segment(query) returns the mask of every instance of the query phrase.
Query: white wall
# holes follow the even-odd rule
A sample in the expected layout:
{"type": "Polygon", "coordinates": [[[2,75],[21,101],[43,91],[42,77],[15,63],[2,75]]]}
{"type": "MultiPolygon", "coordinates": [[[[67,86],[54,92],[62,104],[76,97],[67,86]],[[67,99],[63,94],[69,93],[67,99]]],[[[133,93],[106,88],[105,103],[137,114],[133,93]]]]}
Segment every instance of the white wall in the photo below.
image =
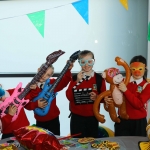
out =
{"type": "MultiPolygon", "coordinates": [[[[116,63],[113,59],[118,55],[128,62],[134,55],[139,54],[146,56],[147,45],[146,41],[147,31],[147,0],[129,0],[128,3],[129,8],[128,11],[124,8],[118,0],[88,0],[88,11],[89,25],[85,21],[73,6],[72,4],[73,0],[47,0],[37,1],[33,0],[29,1],[22,1],[0,1],[0,50],[3,54],[1,60],[0,71],[8,73],[13,72],[13,73],[24,72],[35,72],[40,65],[46,61],[47,55],[59,49],[61,49],[67,53],[61,56],[55,64],[55,72],[59,72],[66,61],[74,51],[86,49],[92,50],[94,52],[96,61],[94,68],[98,72],[112,66],[117,67],[116,63]],[[26,14],[41,10],[45,10],[45,33],[43,38],[29,19],[26,14]]],[[[77,63],[73,69],[74,72],[77,72],[81,69],[77,63]]],[[[123,68],[121,68],[122,72],[123,68]]]]}

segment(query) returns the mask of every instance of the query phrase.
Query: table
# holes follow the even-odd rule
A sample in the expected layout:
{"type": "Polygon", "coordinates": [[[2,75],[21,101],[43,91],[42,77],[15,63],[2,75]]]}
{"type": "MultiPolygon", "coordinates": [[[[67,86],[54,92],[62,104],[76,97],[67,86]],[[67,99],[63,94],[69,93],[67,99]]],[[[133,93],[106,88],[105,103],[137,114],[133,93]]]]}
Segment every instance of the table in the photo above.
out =
{"type": "MultiPolygon", "coordinates": [[[[122,150],[137,150],[139,149],[138,144],[139,141],[148,141],[148,138],[146,137],[131,136],[127,136],[121,137],[121,136],[119,137],[115,137],[99,138],[95,140],[98,141],[102,141],[100,140],[104,141],[103,140],[105,141],[106,140],[118,142],[121,148],[119,149],[122,150]]],[[[68,146],[72,144],[72,146],[70,146],[69,150],[96,150],[96,148],[92,148],[90,143],[86,144],[80,144],[76,141],[79,139],[75,138],[71,138],[73,139],[63,140],[60,142],[67,145],[68,145],[68,146]]],[[[8,138],[6,139],[0,140],[0,144],[5,143],[11,139],[13,138],[8,138]]],[[[26,150],[22,147],[19,147],[19,150],[26,150]]],[[[16,140],[15,142],[17,142],[16,140]]]]}

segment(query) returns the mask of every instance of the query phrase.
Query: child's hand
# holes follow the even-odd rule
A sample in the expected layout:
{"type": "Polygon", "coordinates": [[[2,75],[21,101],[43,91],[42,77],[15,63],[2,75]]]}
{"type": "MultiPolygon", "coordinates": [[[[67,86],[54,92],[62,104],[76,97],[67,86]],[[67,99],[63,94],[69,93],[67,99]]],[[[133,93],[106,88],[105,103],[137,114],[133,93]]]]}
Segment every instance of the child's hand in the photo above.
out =
{"type": "Polygon", "coordinates": [[[97,96],[98,95],[94,92],[90,92],[89,95],[90,93],[90,99],[94,101],[96,100],[97,96]]]}
{"type": "Polygon", "coordinates": [[[81,71],[77,74],[77,82],[79,82],[84,76],[83,72],[84,73],[85,72],[81,71]]]}
{"type": "Polygon", "coordinates": [[[17,110],[17,107],[14,105],[10,106],[9,107],[8,113],[12,116],[14,116],[17,110]]]}
{"type": "Polygon", "coordinates": [[[106,105],[110,105],[113,101],[113,99],[108,97],[109,96],[105,96],[104,99],[104,100],[106,104],[106,105]]]}
{"type": "Polygon", "coordinates": [[[37,88],[37,84],[32,84],[34,85],[30,85],[30,89],[36,89],[37,88]]]}
{"type": "Polygon", "coordinates": [[[41,108],[45,108],[47,106],[48,102],[47,101],[43,99],[39,99],[38,102],[38,107],[41,108]]]}
{"type": "Polygon", "coordinates": [[[121,90],[123,92],[125,92],[127,89],[126,84],[125,86],[124,82],[121,82],[118,87],[120,91],[121,90]]]}
{"type": "MultiPolygon", "coordinates": [[[[71,69],[73,68],[74,64],[75,61],[70,63],[70,67],[68,69],[72,70],[71,69]]],[[[68,64],[68,61],[67,62],[68,64]]]]}

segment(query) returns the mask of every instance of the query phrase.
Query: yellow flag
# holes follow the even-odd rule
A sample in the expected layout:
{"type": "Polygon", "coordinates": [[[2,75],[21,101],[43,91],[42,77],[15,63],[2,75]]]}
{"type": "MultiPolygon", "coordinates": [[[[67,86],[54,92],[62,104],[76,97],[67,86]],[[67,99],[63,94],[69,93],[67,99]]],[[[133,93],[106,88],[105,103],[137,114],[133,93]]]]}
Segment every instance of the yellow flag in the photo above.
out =
{"type": "Polygon", "coordinates": [[[124,6],[127,11],[128,9],[128,0],[120,0],[120,3],[124,6]]]}

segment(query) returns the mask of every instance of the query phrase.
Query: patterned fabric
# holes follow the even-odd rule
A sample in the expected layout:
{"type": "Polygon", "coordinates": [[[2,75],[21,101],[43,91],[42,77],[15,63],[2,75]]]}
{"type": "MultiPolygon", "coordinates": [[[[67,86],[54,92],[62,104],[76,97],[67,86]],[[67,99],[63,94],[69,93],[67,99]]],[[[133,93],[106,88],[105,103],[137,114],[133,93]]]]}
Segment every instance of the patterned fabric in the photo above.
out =
{"type": "Polygon", "coordinates": [[[84,78],[83,78],[78,82],[77,83],[73,88],[74,89],[76,89],[77,86],[81,84],[84,80],[90,80],[91,76],[86,76],[85,74],[84,78]]]}

